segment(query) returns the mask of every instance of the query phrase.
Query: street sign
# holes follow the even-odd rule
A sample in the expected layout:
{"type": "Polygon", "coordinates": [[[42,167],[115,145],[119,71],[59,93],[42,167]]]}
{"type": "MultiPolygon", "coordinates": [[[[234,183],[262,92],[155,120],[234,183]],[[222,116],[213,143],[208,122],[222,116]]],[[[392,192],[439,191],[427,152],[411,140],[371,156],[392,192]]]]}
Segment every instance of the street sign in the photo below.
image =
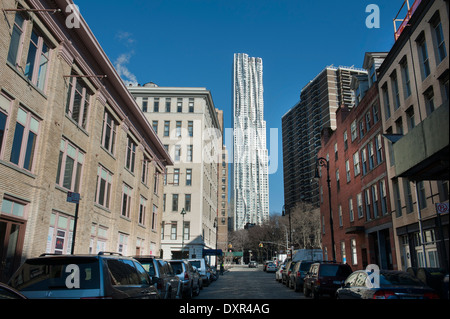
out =
{"type": "Polygon", "coordinates": [[[79,193],[69,192],[67,194],[67,202],[75,203],[78,204],[80,200],[80,195],[79,193]]]}
{"type": "Polygon", "coordinates": [[[220,249],[204,249],[203,252],[203,256],[209,256],[207,255],[218,256],[222,256],[222,250],[220,249]]]}
{"type": "Polygon", "coordinates": [[[446,203],[436,203],[436,210],[438,214],[450,213],[449,212],[449,206],[450,206],[448,202],[446,203]]]}

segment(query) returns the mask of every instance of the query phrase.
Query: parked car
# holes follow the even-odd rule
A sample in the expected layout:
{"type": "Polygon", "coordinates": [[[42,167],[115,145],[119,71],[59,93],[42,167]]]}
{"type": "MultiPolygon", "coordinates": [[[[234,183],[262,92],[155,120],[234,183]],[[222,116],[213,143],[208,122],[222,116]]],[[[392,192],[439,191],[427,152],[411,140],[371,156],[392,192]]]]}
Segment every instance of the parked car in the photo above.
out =
{"type": "Polygon", "coordinates": [[[266,272],[276,272],[277,269],[275,264],[272,262],[271,262],[267,264],[266,268],[266,272]]]}
{"type": "Polygon", "coordinates": [[[192,265],[196,267],[198,271],[202,278],[202,285],[200,288],[204,285],[208,287],[212,280],[211,275],[210,268],[208,264],[205,259],[201,258],[202,259],[188,259],[188,260],[191,264],[192,265]]]}
{"type": "Polygon", "coordinates": [[[276,278],[275,278],[278,282],[282,282],[282,274],[284,270],[286,265],[285,264],[281,264],[277,269],[277,270],[275,274],[276,278]]]}
{"type": "Polygon", "coordinates": [[[311,296],[316,299],[323,294],[327,294],[334,297],[337,290],[345,279],[352,273],[351,267],[347,264],[328,262],[318,262],[312,264],[304,279],[303,290],[304,295],[307,297],[311,296]]]}
{"type": "Polygon", "coordinates": [[[289,280],[290,285],[289,287],[294,289],[297,293],[298,292],[303,290],[304,277],[305,279],[306,274],[310,268],[311,264],[315,263],[313,262],[315,261],[303,260],[296,263],[290,275],[290,282],[289,280]]]}
{"type": "Polygon", "coordinates": [[[249,268],[256,268],[258,264],[257,263],[256,261],[250,261],[248,265],[249,268]]]}
{"type": "Polygon", "coordinates": [[[27,299],[26,297],[19,292],[6,284],[0,283],[0,300],[4,300],[4,299],[8,300],[15,299],[27,299]]]}
{"type": "Polygon", "coordinates": [[[141,264],[133,258],[114,253],[101,252],[97,255],[54,255],[44,254],[36,258],[29,258],[23,263],[10,279],[8,285],[17,290],[29,299],[91,299],[95,298],[120,299],[128,298],[139,299],[160,299],[159,294],[156,288],[152,285],[150,277],[141,264]]]}
{"type": "Polygon", "coordinates": [[[134,258],[140,262],[149,275],[153,283],[157,289],[162,299],[172,299],[181,298],[182,290],[182,283],[180,279],[173,270],[171,265],[167,261],[160,259],[155,258],[151,256],[135,256],[134,258]]]}
{"type": "Polygon", "coordinates": [[[282,283],[289,287],[290,285],[290,276],[294,267],[297,262],[295,261],[288,261],[287,265],[286,263],[286,268],[284,269],[282,279],[282,283]]]}
{"type": "Polygon", "coordinates": [[[187,260],[170,260],[169,262],[173,269],[176,275],[179,277],[183,284],[183,292],[182,296],[185,298],[190,299],[195,295],[196,297],[200,292],[200,276],[198,272],[194,268],[187,260]]]}
{"type": "Polygon", "coordinates": [[[379,287],[373,285],[368,277],[368,273],[362,269],[354,272],[346,279],[341,288],[337,289],[336,296],[339,299],[439,299],[438,295],[434,290],[427,286],[421,281],[407,272],[402,271],[384,270],[380,270],[379,287]]]}

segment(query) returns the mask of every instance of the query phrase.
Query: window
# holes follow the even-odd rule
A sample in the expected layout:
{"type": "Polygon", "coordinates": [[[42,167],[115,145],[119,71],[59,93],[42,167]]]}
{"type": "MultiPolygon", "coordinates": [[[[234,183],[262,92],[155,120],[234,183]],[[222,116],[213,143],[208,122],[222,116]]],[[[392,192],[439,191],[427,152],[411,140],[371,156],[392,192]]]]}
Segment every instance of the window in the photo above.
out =
{"type": "Polygon", "coordinates": [[[408,131],[411,131],[415,126],[414,110],[413,105],[406,110],[406,116],[408,131]]]}
{"type": "Polygon", "coordinates": [[[158,121],[152,121],[152,127],[156,134],[158,134],[158,121]]]}
{"type": "Polygon", "coordinates": [[[187,145],[187,162],[192,162],[193,160],[193,145],[187,145]]]}
{"type": "Polygon", "coordinates": [[[149,158],[145,155],[144,154],[144,158],[142,162],[142,169],[141,182],[146,185],[147,185],[148,181],[148,178],[150,166],[150,162],[149,158]]]}
{"type": "Polygon", "coordinates": [[[351,251],[352,253],[351,257],[352,265],[357,265],[358,262],[357,257],[357,252],[356,239],[351,239],[351,251]]]}
{"type": "Polygon", "coordinates": [[[164,124],[164,136],[167,137],[169,136],[170,128],[170,121],[165,121],[164,124]]]}
{"type": "Polygon", "coordinates": [[[169,113],[170,111],[171,113],[171,98],[166,98],[165,107],[165,111],[169,113]]]}
{"type": "Polygon", "coordinates": [[[394,72],[391,76],[391,83],[393,92],[394,104],[394,111],[398,109],[400,106],[400,100],[398,82],[397,78],[397,74],[394,70],[394,72]]]}
{"type": "Polygon", "coordinates": [[[379,120],[379,113],[378,106],[379,105],[375,104],[372,106],[373,116],[373,124],[376,124],[379,120]]]}
{"type": "Polygon", "coordinates": [[[184,240],[189,240],[190,238],[190,223],[189,221],[185,221],[184,223],[183,232],[183,236],[184,240]]]}
{"type": "Polygon", "coordinates": [[[389,119],[391,116],[390,102],[389,95],[386,83],[382,88],[383,99],[385,110],[385,120],[389,119]]]}
{"type": "Polygon", "coordinates": [[[153,189],[154,187],[153,192],[156,194],[158,194],[159,186],[160,173],[156,171],[154,175],[154,182],[153,189]]]}
{"type": "Polygon", "coordinates": [[[368,187],[364,192],[365,199],[366,219],[367,220],[371,220],[371,212],[370,208],[371,204],[370,197],[370,190],[368,187]]]}
{"type": "Polygon", "coordinates": [[[49,60],[50,51],[48,45],[45,43],[43,38],[33,29],[31,36],[27,58],[26,64],[24,70],[24,75],[35,85],[41,90],[43,91],[45,87],[46,77],[49,60]]]}
{"type": "Polygon", "coordinates": [[[365,175],[367,174],[367,161],[366,150],[365,148],[361,151],[362,167],[362,174],[365,175]]]}
{"type": "Polygon", "coordinates": [[[440,20],[439,13],[437,13],[432,24],[432,26],[434,30],[434,38],[435,46],[437,47],[436,58],[437,62],[439,63],[447,56],[445,44],[444,34],[441,21],[440,20]]]}
{"type": "MultiPolygon", "coordinates": [[[[146,211],[147,203],[147,199],[142,196],[140,196],[140,203],[139,210],[138,223],[141,225],[145,225],[146,217],[146,211]]],[[[154,218],[152,218],[152,231],[154,228],[154,218]]]]}
{"type": "Polygon", "coordinates": [[[143,98],[142,101],[142,110],[143,112],[147,112],[148,110],[148,98],[143,98]]]}
{"type": "MultiPolygon", "coordinates": [[[[127,252],[128,242],[128,235],[123,233],[120,233],[119,231],[118,242],[118,247],[117,252],[125,256],[129,254],[127,252]]],[[[125,266],[124,263],[123,266],[125,266]]],[[[122,266],[122,263],[121,264],[122,266]]]]}
{"type": "Polygon", "coordinates": [[[428,55],[427,46],[423,32],[417,41],[417,44],[418,48],[421,67],[421,71],[422,79],[423,80],[429,76],[430,72],[429,58],[428,55]]]}
{"type": "Polygon", "coordinates": [[[360,135],[360,139],[362,139],[364,136],[364,121],[360,121],[359,124],[360,135]]]}
{"type": "Polygon", "coordinates": [[[191,194],[185,194],[185,207],[184,207],[186,211],[186,212],[190,212],[191,210],[191,194]]]}
{"type": "Polygon", "coordinates": [[[177,238],[177,223],[176,221],[172,221],[171,224],[171,238],[169,239],[173,240],[176,240],[177,238]]]}
{"type": "Polygon", "coordinates": [[[181,145],[175,145],[175,156],[174,160],[177,162],[179,162],[181,157],[181,145]]]}
{"type": "Polygon", "coordinates": [[[337,190],[340,190],[340,186],[339,173],[339,169],[337,169],[336,172],[336,176],[337,190]]]}
{"type": "Polygon", "coordinates": [[[434,94],[433,89],[431,86],[429,89],[428,88],[424,94],[425,103],[427,115],[428,116],[435,110],[434,99],[434,94]]]}
{"type": "Polygon", "coordinates": [[[360,174],[360,169],[359,156],[359,152],[357,152],[353,154],[354,171],[354,175],[356,176],[360,174]]]}
{"type": "Polygon", "coordinates": [[[172,197],[172,211],[178,211],[178,194],[173,194],[172,197]]]}
{"type": "Polygon", "coordinates": [[[344,131],[343,135],[344,141],[344,150],[347,150],[348,146],[348,142],[347,131],[348,130],[344,131]]]}
{"type": "Polygon", "coordinates": [[[358,214],[358,218],[362,218],[363,216],[363,209],[362,198],[362,194],[360,193],[358,194],[357,195],[357,206],[358,214]]]}
{"type": "Polygon", "coordinates": [[[60,150],[57,173],[56,182],[59,185],[65,188],[74,192],[78,193],[80,189],[80,185],[82,170],[84,159],[85,154],[76,147],[63,138],[60,144],[60,150]]]}
{"type": "Polygon", "coordinates": [[[381,211],[383,216],[387,214],[388,213],[387,208],[387,199],[386,184],[385,180],[381,180],[379,184],[380,189],[381,207],[381,211]]]}
{"type": "Polygon", "coordinates": [[[178,169],[174,169],[173,178],[173,185],[178,186],[179,184],[179,180],[180,170],[178,169]]]}
{"type": "Polygon", "coordinates": [[[177,112],[180,113],[182,112],[183,99],[182,98],[178,98],[177,101],[177,112]]]}
{"type": "Polygon", "coordinates": [[[338,210],[339,226],[342,227],[343,225],[343,221],[342,210],[342,206],[340,205],[338,206],[338,210]]]}
{"type": "Polygon", "coordinates": [[[158,220],[158,209],[156,205],[153,205],[152,216],[152,230],[156,231],[157,230],[158,220]]]}
{"type": "Polygon", "coordinates": [[[194,112],[194,98],[189,98],[189,112],[192,113],[194,112]]]}
{"type": "Polygon", "coordinates": [[[56,212],[52,212],[50,219],[50,223],[47,240],[47,246],[46,253],[63,254],[70,254],[72,246],[72,234],[74,226],[74,218],[68,215],[56,212]]]}
{"type": "Polygon", "coordinates": [[[20,56],[21,44],[23,40],[25,21],[24,17],[19,11],[15,16],[14,26],[12,31],[10,45],[8,53],[7,61],[15,66],[16,66],[19,61],[20,56]]]}
{"type": "Polygon", "coordinates": [[[68,89],[66,105],[66,114],[79,126],[86,130],[87,127],[87,123],[90,101],[93,94],[84,81],[80,78],[75,76],[77,74],[73,70],[71,75],[75,75],[69,78],[69,82],[68,89]]]}
{"type": "Polygon", "coordinates": [[[394,194],[395,203],[396,211],[396,216],[397,218],[402,216],[401,203],[401,197],[399,187],[398,179],[393,179],[392,182],[394,194]]]}
{"type": "Polygon", "coordinates": [[[371,126],[371,116],[370,112],[367,112],[365,115],[366,124],[366,128],[367,132],[370,130],[371,126]]]}
{"type": "Polygon", "coordinates": [[[406,212],[407,214],[413,212],[413,199],[412,195],[410,182],[407,178],[403,179],[403,189],[405,194],[406,212]]]}
{"type": "Polygon", "coordinates": [[[357,129],[356,120],[351,123],[351,137],[352,143],[357,137],[357,129]]]}
{"type": "Polygon", "coordinates": [[[10,111],[12,103],[12,100],[10,99],[5,95],[3,95],[0,91],[0,158],[2,158],[2,152],[4,144],[4,142],[6,139],[6,135],[8,119],[8,115],[10,111]]]}
{"type": "Polygon", "coordinates": [[[37,146],[37,138],[38,136],[40,123],[41,122],[30,113],[19,107],[18,112],[17,119],[12,147],[10,161],[18,166],[32,172],[37,146]]]}
{"type": "Polygon", "coordinates": [[[418,183],[417,181],[416,187],[418,187],[418,193],[419,199],[418,197],[419,205],[420,209],[423,209],[427,207],[427,203],[426,198],[424,181],[419,181],[418,183]]]}
{"type": "Polygon", "coordinates": [[[338,148],[337,141],[334,145],[335,160],[335,161],[338,160],[338,148]]]}
{"type": "Polygon", "coordinates": [[[400,63],[402,77],[404,94],[404,99],[408,98],[411,94],[411,86],[409,73],[407,60],[406,56],[400,63]]]}
{"type": "Polygon", "coordinates": [[[354,217],[353,202],[351,197],[349,200],[349,217],[351,222],[355,221],[354,220],[354,217]]]}
{"type": "Polygon", "coordinates": [[[126,157],[125,166],[130,172],[134,173],[135,164],[136,150],[137,146],[133,139],[129,136],[127,136],[127,144],[126,157]]]}
{"type": "Polygon", "coordinates": [[[378,196],[377,185],[375,184],[371,186],[372,196],[373,208],[373,212],[374,218],[377,218],[379,215],[379,207],[378,196]]]}
{"type": "Polygon", "coordinates": [[[383,161],[382,144],[382,138],[381,134],[378,134],[375,139],[376,154],[377,158],[377,163],[379,164],[383,161]]]}
{"type": "Polygon", "coordinates": [[[344,241],[341,241],[340,245],[341,247],[341,254],[342,262],[345,263],[346,263],[346,258],[345,243],[344,241]]]}
{"type": "Polygon", "coordinates": [[[176,137],[181,137],[182,135],[181,131],[182,127],[182,122],[180,121],[176,121],[176,137]]]}
{"type": "Polygon", "coordinates": [[[2,202],[1,211],[2,214],[8,214],[8,215],[17,217],[22,218],[26,218],[26,211],[27,205],[28,204],[4,197],[2,202]]]}
{"type": "Polygon", "coordinates": [[[351,178],[350,171],[350,165],[349,160],[346,160],[345,164],[346,168],[346,176],[347,182],[350,182],[351,178]]]}
{"type": "Polygon", "coordinates": [[[112,154],[114,154],[115,150],[115,146],[116,132],[118,124],[117,123],[110,112],[105,109],[104,115],[104,119],[102,137],[102,144],[101,144],[106,150],[112,154]]]}
{"type": "Polygon", "coordinates": [[[111,189],[112,181],[112,174],[101,166],[98,167],[97,181],[97,185],[95,197],[95,202],[100,205],[106,208],[109,208],[110,204],[111,189]]]}
{"type": "Polygon", "coordinates": [[[123,184],[122,193],[122,199],[121,216],[128,218],[130,218],[131,205],[132,195],[132,188],[126,184],[123,184]]]}
{"type": "Polygon", "coordinates": [[[191,186],[192,184],[192,169],[186,169],[186,186],[191,186]]]}
{"type": "Polygon", "coordinates": [[[189,137],[193,137],[193,121],[188,121],[188,133],[189,137]]]}
{"type": "Polygon", "coordinates": [[[154,112],[159,112],[159,98],[154,98],[154,106],[153,108],[154,112]]]}
{"type": "Polygon", "coordinates": [[[369,142],[368,144],[368,148],[369,164],[369,170],[372,170],[374,167],[374,155],[373,142],[369,142]]]}
{"type": "Polygon", "coordinates": [[[166,199],[167,195],[165,194],[163,194],[163,210],[165,213],[166,209],[166,199]]]}

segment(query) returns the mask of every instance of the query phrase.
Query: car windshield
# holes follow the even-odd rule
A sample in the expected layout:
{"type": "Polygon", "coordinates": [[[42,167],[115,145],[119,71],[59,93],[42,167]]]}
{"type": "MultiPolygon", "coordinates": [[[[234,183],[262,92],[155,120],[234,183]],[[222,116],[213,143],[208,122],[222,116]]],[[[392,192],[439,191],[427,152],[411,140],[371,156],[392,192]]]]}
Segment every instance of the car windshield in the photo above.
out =
{"type": "Polygon", "coordinates": [[[383,286],[400,286],[398,285],[405,286],[424,286],[424,285],[421,281],[416,278],[413,277],[407,273],[397,272],[399,273],[396,272],[392,273],[385,273],[380,275],[380,285],[383,286]]]}
{"type": "Polygon", "coordinates": [[[325,276],[334,277],[332,276],[339,277],[345,277],[347,276],[352,272],[348,271],[347,267],[343,267],[339,265],[328,264],[324,264],[320,266],[319,275],[321,276],[325,276]]]}
{"type": "Polygon", "coordinates": [[[183,273],[183,268],[181,263],[179,262],[172,262],[170,263],[171,265],[173,270],[176,274],[180,274],[183,273]]]}
{"type": "Polygon", "coordinates": [[[307,271],[309,270],[312,263],[302,262],[300,265],[300,270],[303,271],[307,271]]]}
{"type": "Polygon", "coordinates": [[[137,260],[139,261],[150,276],[154,276],[156,275],[154,266],[153,261],[147,261],[137,260]]]}
{"type": "Polygon", "coordinates": [[[96,258],[71,258],[44,258],[32,259],[25,262],[20,271],[13,276],[10,281],[10,285],[17,290],[25,291],[59,290],[70,289],[67,284],[72,282],[72,278],[68,278],[74,270],[73,264],[79,267],[79,279],[80,289],[99,289],[100,283],[99,260],[96,258]]]}

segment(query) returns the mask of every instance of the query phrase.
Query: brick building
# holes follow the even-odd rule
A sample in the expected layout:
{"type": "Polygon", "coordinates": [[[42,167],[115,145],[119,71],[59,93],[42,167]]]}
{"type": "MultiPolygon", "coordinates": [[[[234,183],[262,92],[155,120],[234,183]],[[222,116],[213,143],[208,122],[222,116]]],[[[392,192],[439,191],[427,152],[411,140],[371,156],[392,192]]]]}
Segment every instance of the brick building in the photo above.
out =
{"type": "MultiPolygon", "coordinates": [[[[389,193],[387,185],[386,160],[382,139],[382,130],[379,106],[379,97],[375,70],[387,53],[366,53],[363,66],[369,74],[354,75],[351,85],[355,93],[355,106],[351,108],[342,105],[336,112],[336,129],[326,128],[322,131],[321,146],[317,156],[328,159],[330,179],[331,199],[336,259],[338,261],[350,264],[354,270],[363,269],[369,264],[377,264],[383,269],[396,269],[394,238],[390,213],[389,193]]],[[[320,171],[319,187],[322,228],[322,241],[325,259],[332,260],[332,252],[330,224],[330,215],[326,167],[318,167],[320,171]]]]}
{"type": "Polygon", "coordinates": [[[125,255],[144,254],[158,254],[160,249],[160,228],[162,213],[163,173],[172,160],[128,91],[83,18],[71,20],[66,8],[73,8],[72,0],[40,1],[5,0],[1,2],[2,15],[0,22],[0,281],[5,281],[25,258],[37,256],[44,252],[62,254],[72,252],[74,226],[77,222],[74,253],[96,253],[101,250],[118,251],[125,255]],[[69,191],[81,194],[77,221],[75,219],[75,204],[66,202],[69,191]]]}

